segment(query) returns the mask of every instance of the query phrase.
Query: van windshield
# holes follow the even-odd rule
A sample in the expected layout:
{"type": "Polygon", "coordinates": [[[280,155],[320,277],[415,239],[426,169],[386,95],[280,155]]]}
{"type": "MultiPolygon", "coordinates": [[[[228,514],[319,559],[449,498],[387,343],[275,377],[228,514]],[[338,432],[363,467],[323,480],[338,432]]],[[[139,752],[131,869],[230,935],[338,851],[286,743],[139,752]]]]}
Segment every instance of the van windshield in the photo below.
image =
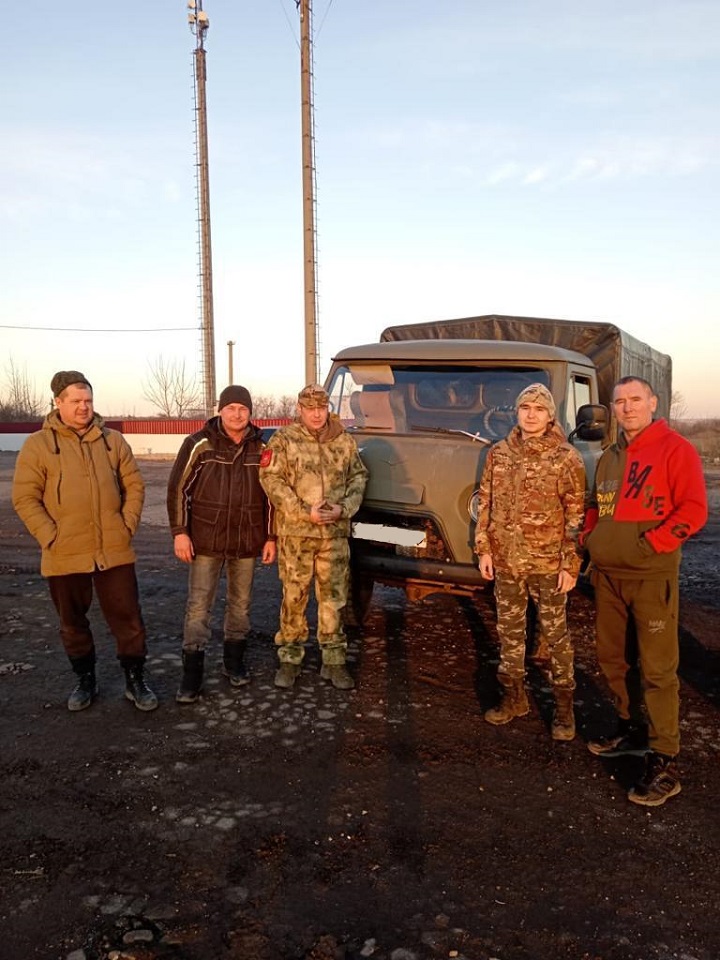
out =
{"type": "Polygon", "coordinates": [[[347,427],[401,433],[428,430],[459,430],[493,439],[505,436],[516,422],[514,403],[519,393],[531,383],[551,384],[548,369],[521,367],[447,367],[385,364],[365,367],[361,364],[336,367],[329,388],[332,409],[337,412],[347,427]]]}

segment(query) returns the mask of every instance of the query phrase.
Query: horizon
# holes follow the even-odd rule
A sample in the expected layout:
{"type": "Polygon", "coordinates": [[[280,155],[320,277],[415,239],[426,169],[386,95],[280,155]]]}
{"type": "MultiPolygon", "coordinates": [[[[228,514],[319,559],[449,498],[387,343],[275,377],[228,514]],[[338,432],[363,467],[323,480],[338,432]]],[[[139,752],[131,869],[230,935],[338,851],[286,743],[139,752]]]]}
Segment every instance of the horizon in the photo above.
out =
{"type": "MultiPolygon", "coordinates": [[[[716,368],[720,283],[715,261],[720,238],[718,99],[720,88],[720,5],[709,0],[640,0],[579,7],[570,0],[525,0],[500,8],[470,0],[404,5],[368,0],[361,17],[346,4],[314,0],[314,81],[320,380],[340,348],[376,341],[386,326],[497,313],[614,324],[673,359],[673,384],[694,420],[720,416],[716,368]]],[[[23,42],[6,50],[7,71],[14,81],[0,121],[3,136],[0,283],[0,335],[4,357],[28,372],[41,394],[56,368],[85,369],[103,406],[141,417],[151,414],[142,386],[157,358],[181,362],[200,379],[200,356],[192,80],[193,43],[183,2],[159,0],[142,11],[142,30],[120,29],[117,10],[91,5],[79,19],[49,0],[28,0],[22,9],[23,42]]],[[[257,395],[295,396],[304,382],[303,247],[301,171],[299,26],[294,0],[244,10],[208,0],[207,99],[217,385],[226,382],[228,342],[232,340],[235,377],[257,395]]]]}

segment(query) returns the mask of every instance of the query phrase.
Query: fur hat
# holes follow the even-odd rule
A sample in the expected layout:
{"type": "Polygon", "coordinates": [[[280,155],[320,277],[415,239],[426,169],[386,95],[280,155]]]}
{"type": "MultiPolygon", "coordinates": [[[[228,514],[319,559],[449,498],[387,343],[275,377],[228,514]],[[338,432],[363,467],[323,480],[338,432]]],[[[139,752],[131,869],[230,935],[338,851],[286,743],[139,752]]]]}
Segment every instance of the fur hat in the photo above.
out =
{"type": "Polygon", "coordinates": [[[525,402],[530,402],[538,404],[545,407],[549,412],[551,419],[555,418],[556,409],[554,400],[552,395],[546,386],[540,383],[533,383],[523,389],[516,399],[515,404],[515,410],[519,409],[520,405],[525,402]]]}
{"type": "Polygon", "coordinates": [[[252,400],[249,391],[244,386],[238,385],[230,385],[222,390],[218,402],[218,412],[226,405],[234,403],[244,405],[252,414],[252,400]]]}
{"type": "Polygon", "coordinates": [[[329,396],[321,384],[309,384],[302,389],[298,396],[298,402],[301,406],[309,408],[327,406],[329,403],[329,396]]]}
{"type": "Polygon", "coordinates": [[[54,397],[60,396],[67,387],[74,384],[79,384],[87,387],[92,391],[92,386],[85,376],[80,372],[76,370],[71,370],[67,371],[57,371],[52,378],[50,386],[54,397]]]}

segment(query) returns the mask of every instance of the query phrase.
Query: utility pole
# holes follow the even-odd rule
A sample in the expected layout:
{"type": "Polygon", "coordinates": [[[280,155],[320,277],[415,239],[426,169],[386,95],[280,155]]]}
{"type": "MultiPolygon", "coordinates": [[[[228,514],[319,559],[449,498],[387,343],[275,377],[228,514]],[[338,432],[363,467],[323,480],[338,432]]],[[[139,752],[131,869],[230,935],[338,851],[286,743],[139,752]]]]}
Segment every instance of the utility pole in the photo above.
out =
{"type": "Polygon", "coordinates": [[[227,341],[228,353],[228,385],[234,384],[233,352],[235,341],[229,340],[227,341]]]}
{"type": "Polygon", "coordinates": [[[318,351],[319,335],[317,301],[317,251],[315,217],[316,210],[315,191],[313,70],[311,0],[295,0],[300,12],[301,40],[301,126],[302,138],[304,261],[304,317],[305,339],[305,383],[317,382],[319,375],[318,351]]]}
{"type": "Polygon", "coordinates": [[[207,127],[205,36],[209,28],[209,19],[203,8],[203,0],[188,0],[188,21],[196,42],[194,54],[194,94],[196,146],[196,181],[199,246],[198,251],[199,290],[201,322],[202,368],[202,382],[205,411],[207,418],[213,415],[217,398],[215,358],[210,216],[208,146],[207,127]]]}

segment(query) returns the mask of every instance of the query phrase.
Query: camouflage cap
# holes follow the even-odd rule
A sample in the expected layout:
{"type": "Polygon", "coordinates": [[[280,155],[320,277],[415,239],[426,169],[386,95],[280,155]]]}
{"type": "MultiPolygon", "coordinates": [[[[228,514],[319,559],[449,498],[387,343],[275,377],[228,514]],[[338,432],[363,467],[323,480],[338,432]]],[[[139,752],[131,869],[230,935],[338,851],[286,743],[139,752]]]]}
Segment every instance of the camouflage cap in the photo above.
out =
{"type": "Polygon", "coordinates": [[[54,397],[60,396],[67,387],[74,384],[80,384],[85,386],[92,390],[92,386],[85,376],[80,372],[76,370],[71,370],[67,371],[57,371],[52,378],[50,386],[54,397]]]}
{"type": "Polygon", "coordinates": [[[329,405],[329,396],[322,385],[314,383],[306,386],[302,389],[298,395],[298,403],[304,407],[323,407],[329,405]]]}
{"type": "Polygon", "coordinates": [[[516,399],[515,404],[516,411],[522,403],[527,402],[535,403],[545,407],[549,412],[551,418],[554,419],[556,411],[555,403],[552,395],[546,386],[540,383],[533,383],[523,389],[516,399]]]}

